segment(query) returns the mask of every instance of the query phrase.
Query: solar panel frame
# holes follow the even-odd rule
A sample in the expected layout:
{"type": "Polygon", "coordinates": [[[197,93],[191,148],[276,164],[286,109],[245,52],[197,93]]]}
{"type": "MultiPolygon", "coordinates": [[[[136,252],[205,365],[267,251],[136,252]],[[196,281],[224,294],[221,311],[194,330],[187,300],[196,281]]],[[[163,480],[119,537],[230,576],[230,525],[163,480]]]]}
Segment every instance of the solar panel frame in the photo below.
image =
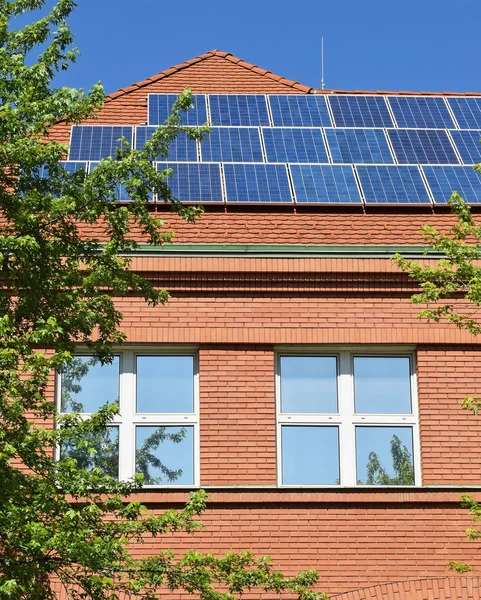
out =
{"type": "Polygon", "coordinates": [[[370,205],[417,205],[432,206],[432,198],[419,169],[418,165],[385,165],[354,165],[357,174],[365,204],[370,205]]]}
{"type": "Polygon", "coordinates": [[[471,167],[463,165],[424,165],[422,169],[431,191],[435,204],[439,205],[446,204],[454,191],[457,191],[462,198],[469,204],[481,204],[481,176],[471,167]]]}
{"type": "Polygon", "coordinates": [[[320,128],[301,128],[274,127],[270,128],[262,128],[261,131],[266,157],[267,163],[328,163],[329,159],[324,137],[320,128]]]}
{"type": "Polygon", "coordinates": [[[286,164],[262,163],[227,163],[223,165],[226,196],[227,203],[260,204],[293,204],[294,199],[286,164]]]}
{"type": "Polygon", "coordinates": [[[463,164],[472,164],[481,162],[481,130],[450,130],[449,133],[457,150],[461,157],[463,164]]]}
{"type": "Polygon", "coordinates": [[[319,205],[345,204],[349,205],[362,204],[362,198],[352,165],[310,164],[288,164],[293,185],[296,203],[300,204],[319,205]]]}
{"type": "Polygon", "coordinates": [[[446,130],[434,129],[388,129],[387,133],[396,158],[399,164],[460,164],[456,151],[448,135],[446,130]]]}
{"type": "MultiPolygon", "coordinates": [[[[175,162],[198,162],[199,156],[199,149],[197,141],[189,138],[183,133],[179,133],[169,146],[167,157],[157,156],[157,161],[165,160],[175,162]]],[[[145,143],[158,128],[154,126],[137,126],[135,129],[135,149],[139,150],[142,149],[145,143]]]]}
{"type": "Polygon", "coordinates": [[[481,129],[481,96],[477,97],[473,96],[474,97],[451,97],[447,98],[447,102],[457,122],[459,129],[481,129]]]}
{"type": "Polygon", "coordinates": [[[272,123],[273,127],[332,127],[332,122],[325,97],[321,95],[306,94],[302,95],[293,94],[285,95],[273,94],[267,96],[268,104],[272,118],[272,123]]]}
{"type": "Polygon", "coordinates": [[[355,127],[382,128],[395,126],[384,96],[362,95],[332,95],[327,98],[333,117],[335,127],[351,128],[355,127]]]}
{"type": "Polygon", "coordinates": [[[270,120],[266,97],[265,95],[255,94],[209,94],[208,99],[210,114],[210,121],[213,126],[232,126],[236,127],[245,126],[270,126],[270,120]]]}
{"type": "Polygon", "coordinates": [[[334,164],[341,164],[343,163],[352,164],[360,163],[365,164],[394,164],[394,159],[384,129],[372,128],[324,128],[328,146],[331,157],[334,164]],[[361,139],[363,135],[365,139],[361,139]]]}
{"type": "Polygon", "coordinates": [[[202,204],[206,203],[211,204],[223,204],[225,201],[225,195],[220,163],[210,162],[211,163],[187,162],[159,161],[155,163],[158,171],[162,170],[172,168],[174,172],[174,177],[166,180],[174,197],[178,200],[184,203],[202,204]],[[197,172],[196,178],[191,178],[192,172],[197,172]],[[176,180],[176,171],[178,175],[176,180]]]}
{"type": "Polygon", "coordinates": [[[68,161],[98,161],[115,155],[115,148],[122,146],[117,142],[120,138],[125,137],[131,148],[133,143],[133,135],[134,127],[123,125],[73,125],[71,131],[70,143],[68,161]]]}
{"type": "Polygon", "coordinates": [[[448,108],[443,98],[436,96],[387,96],[386,98],[394,116],[398,128],[437,129],[451,129],[456,127],[448,108]]]}
{"type": "MultiPolygon", "coordinates": [[[[147,125],[152,126],[164,125],[166,120],[170,116],[173,103],[178,98],[178,94],[152,94],[147,95],[148,101],[147,113],[148,117],[147,125]]],[[[208,121],[207,102],[205,94],[193,94],[192,98],[194,102],[194,107],[185,112],[181,113],[181,121],[182,125],[193,126],[199,126],[203,125],[208,121]]]]}
{"type": "Polygon", "coordinates": [[[209,134],[200,143],[200,150],[201,162],[264,162],[264,154],[260,136],[260,130],[256,127],[212,127],[209,134]]]}

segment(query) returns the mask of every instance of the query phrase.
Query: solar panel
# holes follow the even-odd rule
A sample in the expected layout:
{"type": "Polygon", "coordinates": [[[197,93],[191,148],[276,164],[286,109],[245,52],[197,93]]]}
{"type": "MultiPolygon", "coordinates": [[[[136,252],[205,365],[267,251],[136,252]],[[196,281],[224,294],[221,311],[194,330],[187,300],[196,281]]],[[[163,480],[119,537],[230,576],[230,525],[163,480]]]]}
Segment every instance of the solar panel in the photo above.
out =
{"type": "Polygon", "coordinates": [[[218,128],[212,128],[210,132],[201,142],[201,151],[202,161],[207,162],[263,162],[264,160],[261,144],[259,129],[244,127],[240,128],[230,127],[222,127],[218,128]]]}
{"type": "Polygon", "coordinates": [[[133,127],[129,126],[118,126],[96,125],[91,126],[73,125],[72,130],[69,157],[69,161],[87,161],[92,160],[97,161],[103,158],[114,156],[116,148],[122,146],[118,139],[124,137],[131,147],[133,135],[133,127]]]}
{"type": "Polygon", "coordinates": [[[224,167],[224,172],[227,202],[286,203],[292,203],[293,201],[286,165],[282,164],[249,164],[227,163],[224,167]]]}
{"type": "Polygon", "coordinates": [[[73,173],[81,169],[82,169],[87,172],[87,162],[83,161],[61,161],[60,164],[68,173],[73,173]]]}
{"type": "Polygon", "coordinates": [[[270,124],[266,98],[262,95],[232,95],[210,95],[209,98],[211,121],[213,125],[228,126],[269,126],[270,124]]]}
{"type": "Polygon", "coordinates": [[[290,168],[296,200],[298,203],[324,203],[328,204],[337,203],[361,203],[362,201],[352,166],[344,165],[299,165],[291,164],[290,168]]]}
{"type": "Polygon", "coordinates": [[[268,95],[268,100],[270,107],[274,126],[299,127],[319,127],[332,125],[327,106],[324,96],[316,95],[268,95]]]}
{"type": "Polygon", "coordinates": [[[481,97],[460,97],[456,98],[447,98],[447,101],[461,129],[481,129],[481,97]]]}
{"type": "MultiPolygon", "coordinates": [[[[178,96],[177,94],[148,94],[148,125],[163,125],[171,113],[173,105],[178,96]]],[[[193,95],[192,99],[194,103],[194,107],[181,113],[181,120],[183,125],[193,126],[204,125],[207,121],[207,116],[206,99],[204,95],[193,95]]]]}
{"type": "Polygon", "coordinates": [[[481,162],[481,131],[463,130],[454,130],[450,132],[456,146],[464,164],[471,164],[481,162]]]}
{"type": "Polygon", "coordinates": [[[356,168],[363,192],[365,203],[370,204],[431,204],[431,200],[417,166],[379,165],[357,165],[356,168]]]}
{"type": "Polygon", "coordinates": [[[190,163],[158,162],[157,167],[158,171],[170,168],[173,170],[173,176],[167,180],[167,182],[174,197],[179,201],[200,203],[211,202],[223,202],[223,197],[220,166],[219,164],[197,163],[190,163]]]}
{"type": "Polygon", "coordinates": [[[459,164],[459,160],[445,130],[440,130],[390,129],[388,132],[395,154],[399,163],[404,164],[459,164]]]}
{"type": "Polygon", "coordinates": [[[394,125],[383,96],[374,96],[348,95],[337,96],[331,95],[328,99],[334,118],[336,127],[393,127],[394,125]]]}
{"type": "MultiPolygon", "coordinates": [[[[168,148],[167,156],[158,156],[157,160],[165,159],[176,162],[197,162],[198,156],[197,142],[189,138],[181,132],[171,143],[168,148]]],[[[141,126],[136,127],[135,144],[135,149],[142,149],[144,146],[146,141],[150,139],[152,135],[157,129],[157,127],[141,126]]]]}
{"type": "Polygon", "coordinates": [[[469,204],[474,204],[481,203],[481,177],[472,167],[464,166],[425,166],[422,167],[436,203],[441,204],[446,204],[454,191],[458,192],[461,197],[469,204]]]}
{"type": "Polygon", "coordinates": [[[328,158],[322,134],[321,129],[317,128],[263,128],[262,133],[268,162],[320,163],[328,163],[328,158]]]}
{"type": "Polygon", "coordinates": [[[402,96],[389,96],[388,100],[399,128],[406,128],[408,127],[430,129],[443,129],[455,128],[454,122],[442,97],[424,97],[402,96]]]}
{"type": "Polygon", "coordinates": [[[334,163],[362,163],[377,164],[382,163],[391,164],[394,162],[383,129],[331,129],[327,128],[325,131],[331,156],[334,163]]]}

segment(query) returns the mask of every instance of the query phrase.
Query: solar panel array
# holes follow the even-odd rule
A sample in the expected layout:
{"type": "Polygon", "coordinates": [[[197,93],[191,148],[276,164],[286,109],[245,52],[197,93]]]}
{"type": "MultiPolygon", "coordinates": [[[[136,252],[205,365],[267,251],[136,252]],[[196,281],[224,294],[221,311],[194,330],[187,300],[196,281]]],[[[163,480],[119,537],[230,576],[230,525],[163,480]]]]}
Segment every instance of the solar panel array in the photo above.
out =
{"type": "MultiPolygon", "coordinates": [[[[181,115],[182,124],[193,126],[211,123],[210,133],[201,141],[191,140],[182,133],[158,159],[158,170],[172,169],[172,176],[168,181],[174,196],[185,202],[204,203],[214,202],[221,203],[415,205],[446,204],[454,189],[470,203],[481,203],[481,178],[472,169],[473,164],[481,161],[481,97],[352,94],[258,95],[217,94],[193,96],[194,108],[181,115]]],[[[141,149],[157,127],[165,124],[176,98],[175,94],[148,94],[148,125],[135,127],[96,125],[72,127],[69,160],[94,162],[115,154],[123,139],[134,148],[141,149]]],[[[119,200],[127,199],[124,191],[119,191],[119,200]]]]}

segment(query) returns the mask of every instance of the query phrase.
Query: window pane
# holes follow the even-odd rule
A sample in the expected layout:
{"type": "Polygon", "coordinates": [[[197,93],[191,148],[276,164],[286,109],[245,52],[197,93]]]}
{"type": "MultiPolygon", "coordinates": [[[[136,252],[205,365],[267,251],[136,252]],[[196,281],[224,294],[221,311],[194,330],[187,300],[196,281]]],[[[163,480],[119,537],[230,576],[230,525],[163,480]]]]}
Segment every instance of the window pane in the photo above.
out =
{"type": "Polygon", "coordinates": [[[76,356],[61,374],[61,412],[71,413],[70,412],[89,413],[96,412],[101,406],[119,401],[119,369],[120,361],[118,356],[114,357],[112,363],[103,365],[91,356],[76,356]]]}
{"type": "Polygon", "coordinates": [[[181,484],[188,485],[194,483],[194,428],[190,426],[186,427],[174,427],[170,426],[152,427],[138,426],[136,430],[136,471],[144,474],[144,483],[153,485],[158,484],[181,484]]]}
{"type": "Polygon", "coordinates": [[[327,426],[282,426],[282,483],[288,485],[306,485],[339,484],[339,455],[338,428],[327,426]]]}
{"type": "Polygon", "coordinates": [[[317,356],[281,356],[281,412],[318,413],[337,413],[337,357],[317,356]]]}
{"type": "Polygon", "coordinates": [[[194,356],[137,356],[137,412],[164,413],[192,413],[194,409],[194,356]]]}
{"type": "Polygon", "coordinates": [[[105,431],[94,434],[90,434],[87,438],[90,443],[90,448],[78,448],[74,442],[70,442],[63,444],[60,450],[61,459],[66,458],[76,458],[78,467],[89,471],[95,468],[99,468],[112,477],[118,480],[119,468],[119,428],[109,426],[105,431]]]}
{"type": "Polygon", "coordinates": [[[406,357],[354,357],[355,413],[401,414],[411,414],[412,410],[411,405],[410,359],[406,357]]]}
{"type": "Polygon", "coordinates": [[[363,485],[414,485],[413,448],[413,441],[412,428],[408,427],[356,427],[357,483],[363,485]]]}

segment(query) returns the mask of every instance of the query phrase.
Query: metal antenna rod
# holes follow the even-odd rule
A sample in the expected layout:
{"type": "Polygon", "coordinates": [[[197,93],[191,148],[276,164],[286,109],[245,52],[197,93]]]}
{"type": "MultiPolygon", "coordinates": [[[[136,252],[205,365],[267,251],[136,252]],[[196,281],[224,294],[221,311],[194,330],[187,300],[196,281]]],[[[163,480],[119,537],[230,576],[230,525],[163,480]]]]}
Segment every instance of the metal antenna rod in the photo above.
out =
{"type": "Polygon", "coordinates": [[[324,39],[322,35],[321,40],[321,90],[325,90],[324,73],[324,39]]]}

